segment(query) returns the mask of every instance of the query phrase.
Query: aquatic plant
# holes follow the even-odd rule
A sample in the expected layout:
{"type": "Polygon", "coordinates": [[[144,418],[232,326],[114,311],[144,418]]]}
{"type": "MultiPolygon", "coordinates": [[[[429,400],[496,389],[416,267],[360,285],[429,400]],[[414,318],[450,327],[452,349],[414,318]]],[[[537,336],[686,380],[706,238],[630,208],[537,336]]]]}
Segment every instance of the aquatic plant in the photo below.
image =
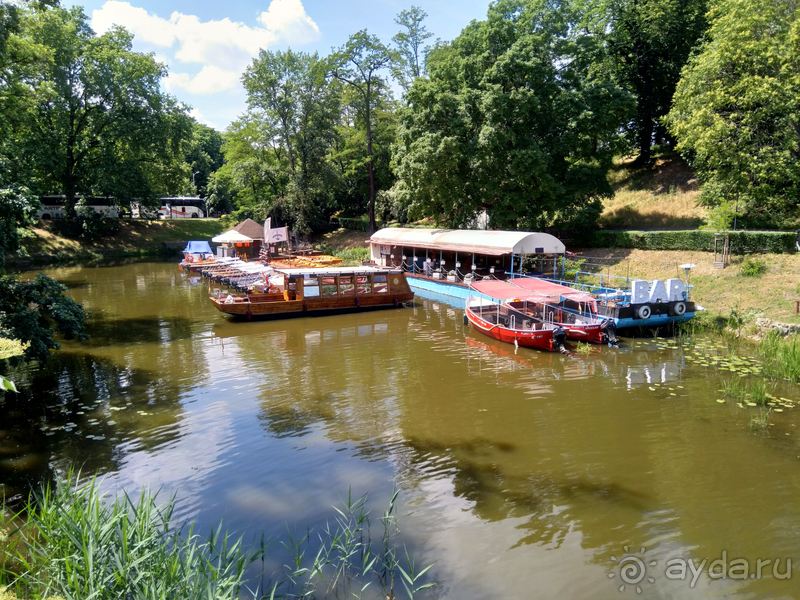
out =
{"type": "Polygon", "coordinates": [[[588,354],[592,353],[593,349],[592,345],[588,343],[584,342],[577,342],[574,348],[574,352],[580,354],[588,354]]]}
{"type": "Polygon", "coordinates": [[[423,581],[431,565],[419,570],[411,556],[397,544],[399,528],[395,510],[398,491],[393,490],[388,510],[381,515],[382,536],[373,542],[366,494],[355,500],[349,495],[330,523],[311,540],[311,530],[300,540],[291,537],[282,545],[289,553],[289,563],[264,584],[267,544],[262,537],[260,546],[248,554],[239,539],[233,540],[219,526],[205,539],[195,534],[192,527],[172,527],[175,497],[160,505],[147,489],[135,501],[126,494],[109,501],[101,494],[95,479],[78,486],[78,477],[70,477],[31,495],[19,513],[10,513],[5,505],[0,510],[0,590],[13,590],[19,598],[51,598],[56,595],[64,600],[173,598],[183,600],[232,600],[247,597],[263,599],[280,597],[303,598],[360,598],[370,586],[380,587],[382,596],[391,599],[402,596],[410,598],[435,584],[423,581]],[[250,591],[245,586],[245,569],[260,559],[262,563],[262,585],[250,591]]]}
{"type": "Polygon", "coordinates": [[[9,533],[17,547],[11,559],[5,559],[0,577],[0,588],[12,585],[19,596],[44,598],[57,594],[66,600],[135,598],[236,599],[241,589],[245,568],[250,561],[242,550],[239,541],[233,541],[219,529],[203,540],[190,529],[183,535],[183,530],[170,528],[175,498],[159,506],[153,494],[144,490],[136,503],[126,494],[107,504],[94,479],[81,486],[68,484],[71,479],[44,488],[40,493],[32,494],[23,509],[27,521],[9,533]]]}
{"type": "Polygon", "coordinates": [[[750,424],[751,429],[764,431],[770,427],[772,410],[770,409],[765,410],[761,408],[758,415],[751,415],[750,424]]]}
{"type": "Polygon", "coordinates": [[[401,557],[397,543],[399,532],[398,520],[395,511],[398,490],[394,488],[388,508],[380,518],[382,533],[380,540],[373,541],[366,494],[354,500],[349,492],[340,509],[334,506],[337,516],[318,536],[319,547],[313,557],[308,553],[312,544],[308,534],[298,539],[292,536],[284,546],[290,554],[291,562],[285,566],[266,589],[268,598],[283,597],[307,599],[332,596],[336,598],[360,598],[373,583],[381,590],[379,596],[394,600],[402,588],[409,599],[413,599],[418,592],[433,587],[435,582],[424,582],[424,575],[432,568],[433,563],[419,570],[405,548],[401,557]]]}
{"type": "Polygon", "coordinates": [[[787,338],[781,337],[779,333],[773,331],[765,335],[761,340],[758,347],[758,352],[763,362],[764,374],[773,379],[777,379],[800,382],[800,336],[795,335],[787,338]]]}

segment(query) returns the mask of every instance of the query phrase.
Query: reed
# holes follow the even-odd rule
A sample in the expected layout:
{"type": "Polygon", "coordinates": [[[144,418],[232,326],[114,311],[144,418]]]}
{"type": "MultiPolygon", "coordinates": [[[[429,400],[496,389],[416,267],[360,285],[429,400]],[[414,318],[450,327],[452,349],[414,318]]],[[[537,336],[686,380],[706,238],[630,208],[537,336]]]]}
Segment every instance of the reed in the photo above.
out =
{"type": "Polygon", "coordinates": [[[78,478],[72,476],[31,496],[19,513],[10,513],[4,505],[0,511],[0,600],[32,599],[57,598],[65,600],[173,599],[188,600],[215,600],[291,598],[362,598],[371,587],[369,597],[411,598],[434,585],[425,575],[433,565],[418,569],[413,558],[398,544],[399,526],[396,511],[398,491],[394,488],[388,508],[379,519],[381,534],[373,539],[366,494],[354,500],[350,494],[324,529],[298,539],[290,535],[282,545],[288,552],[290,560],[265,583],[266,553],[269,547],[262,536],[260,545],[249,553],[244,550],[240,539],[232,540],[219,525],[206,539],[196,535],[192,527],[172,527],[175,498],[158,505],[155,496],[146,490],[135,500],[125,494],[110,501],[102,496],[94,479],[78,486],[78,478]],[[246,588],[245,573],[250,565],[261,560],[261,583],[255,590],[246,588]]]}
{"type": "Polygon", "coordinates": [[[771,409],[765,410],[761,408],[758,415],[752,415],[750,419],[750,427],[755,430],[764,431],[768,429],[771,423],[771,416],[772,412],[771,409]]]}
{"type": "Polygon", "coordinates": [[[777,379],[800,382],[800,336],[796,335],[784,339],[776,332],[770,332],[762,338],[759,344],[758,352],[763,362],[764,374],[773,379],[777,379]]]}
{"type": "Polygon", "coordinates": [[[188,532],[170,527],[175,498],[159,506],[154,496],[145,490],[136,502],[126,494],[107,504],[99,491],[95,479],[81,486],[70,486],[68,482],[59,482],[30,497],[22,512],[26,517],[26,523],[11,532],[15,546],[11,560],[6,560],[0,573],[0,588],[12,588],[20,598],[46,598],[58,595],[65,600],[139,598],[238,599],[248,561],[238,541],[233,541],[219,529],[203,540],[189,528],[188,532]]]}
{"type": "Polygon", "coordinates": [[[730,379],[722,381],[722,391],[724,395],[736,399],[742,399],[746,394],[746,390],[738,376],[730,379]]]}

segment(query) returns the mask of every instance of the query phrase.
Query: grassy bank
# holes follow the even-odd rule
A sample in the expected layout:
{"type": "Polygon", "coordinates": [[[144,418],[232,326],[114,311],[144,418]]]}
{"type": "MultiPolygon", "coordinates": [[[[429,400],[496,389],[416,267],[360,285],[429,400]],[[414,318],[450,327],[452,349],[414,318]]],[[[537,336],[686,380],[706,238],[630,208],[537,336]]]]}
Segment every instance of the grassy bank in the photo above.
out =
{"type": "Polygon", "coordinates": [[[599,221],[602,227],[635,229],[664,228],[694,229],[705,223],[705,210],[697,205],[699,190],[697,178],[689,166],[677,155],[668,154],[656,158],[653,165],[643,168],[634,168],[633,163],[634,157],[617,158],[608,176],[615,193],[614,197],[603,201],[604,209],[599,221]]]}
{"type": "Polygon", "coordinates": [[[221,525],[206,538],[195,534],[191,526],[177,529],[172,521],[175,499],[158,505],[155,497],[146,491],[136,498],[123,495],[110,499],[102,496],[94,480],[81,485],[62,482],[33,496],[16,515],[4,504],[0,509],[0,599],[101,600],[172,598],[183,600],[222,600],[278,598],[360,597],[368,586],[372,594],[390,598],[411,598],[434,583],[422,583],[429,568],[419,569],[398,543],[399,527],[394,508],[398,493],[394,490],[388,508],[375,523],[378,532],[373,532],[366,496],[345,499],[322,531],[308,530],[306,537],[271,546],[262,539],[246,551],[241,540],[229,537],[221,525]],[[266,573],[267,565],[286,565],[266,573]],[[289,556],[269,556],[288,552],[289,556]]]}
{"type": "Polygon", "coordinates": [[[31,262],[37,264],[44,264],[57,262],[84,261],[107,257],[143,256],[164,254],[164,242],[185,242],[191,240],[207,240],[223,231],[225,226],[217,219],[184,219],[178,220],[143,221],[137,220],[120,220],[120,232],[111,236],[94,241],[69,238],[59,235],[57,223],[50,221],[43,221],[29,229],[30,235],[23,240],[23,248],[29,257],[11,259],[10,262],[31,262]]]}
{"type": "Polygon", "coordinates": [[[734,312],[750,322],[759,316],[786,323],[800,323],[800,316],[794,313],[795,301],[800,300],[800,255],[776,254],[755,255],[751,257],[733,257],[732,264],[725,269],[714,269],[713,264],[713,253],[695,252],[592,249],[579,254],[588,259],[586,265],[593,264],[595,272],[648,280],[676,277],[684,278],[684,271],[677,266],[688,262],[697,265],[690,273],[690,282],[693,286],[692,297],[713,315],[727,316],[734,312]],[[753,276],[747,276],[742,273],[754,263],[763,266],[763,273],[753,276]]]}

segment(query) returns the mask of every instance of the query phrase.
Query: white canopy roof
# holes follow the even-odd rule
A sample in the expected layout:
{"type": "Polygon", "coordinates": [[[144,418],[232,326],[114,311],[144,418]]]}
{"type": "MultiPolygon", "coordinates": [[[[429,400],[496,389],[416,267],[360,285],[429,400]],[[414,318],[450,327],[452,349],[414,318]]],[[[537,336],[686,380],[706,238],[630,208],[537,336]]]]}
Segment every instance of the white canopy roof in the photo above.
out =
{"type": "Polygon", "coordinates": [[[307,268],[275,268],[276,272],[292,276],[301,275],[317,275],[321,277],[329,276],[350,275],[360,275],[378,273],[400,273],[398,269],[392,270],[378,267],[364,266],[356,266],[352,267],[329,267],[307,268]]]}
{"type": "Polygon", "coordinates": [[[230,230],[218,236],[212,238],[212,242],[223,243],[233,243],[252,242],[253,239],[234,230],[230,230]]]}
{"type": "Polygon", "coordinates": [[[370,243],[375,244],[461,252],[490,255],[514,254],[559,254],[565,251],[565,245],[554,236],[544,233],[517,231],[469,230],[398,228],[383,228],[371,236],[370,243]]]}

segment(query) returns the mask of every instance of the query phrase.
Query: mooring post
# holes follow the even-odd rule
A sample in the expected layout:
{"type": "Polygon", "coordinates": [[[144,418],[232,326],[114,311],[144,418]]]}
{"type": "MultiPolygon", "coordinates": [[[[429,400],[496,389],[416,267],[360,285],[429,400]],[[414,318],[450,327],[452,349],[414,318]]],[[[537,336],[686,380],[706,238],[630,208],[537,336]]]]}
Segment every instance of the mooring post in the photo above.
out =
{"type": "Polygon", "coordinates": [[[795,314],[796,314],[800,313],[800,301],[796,301],[795,304],[795,314]]]}

